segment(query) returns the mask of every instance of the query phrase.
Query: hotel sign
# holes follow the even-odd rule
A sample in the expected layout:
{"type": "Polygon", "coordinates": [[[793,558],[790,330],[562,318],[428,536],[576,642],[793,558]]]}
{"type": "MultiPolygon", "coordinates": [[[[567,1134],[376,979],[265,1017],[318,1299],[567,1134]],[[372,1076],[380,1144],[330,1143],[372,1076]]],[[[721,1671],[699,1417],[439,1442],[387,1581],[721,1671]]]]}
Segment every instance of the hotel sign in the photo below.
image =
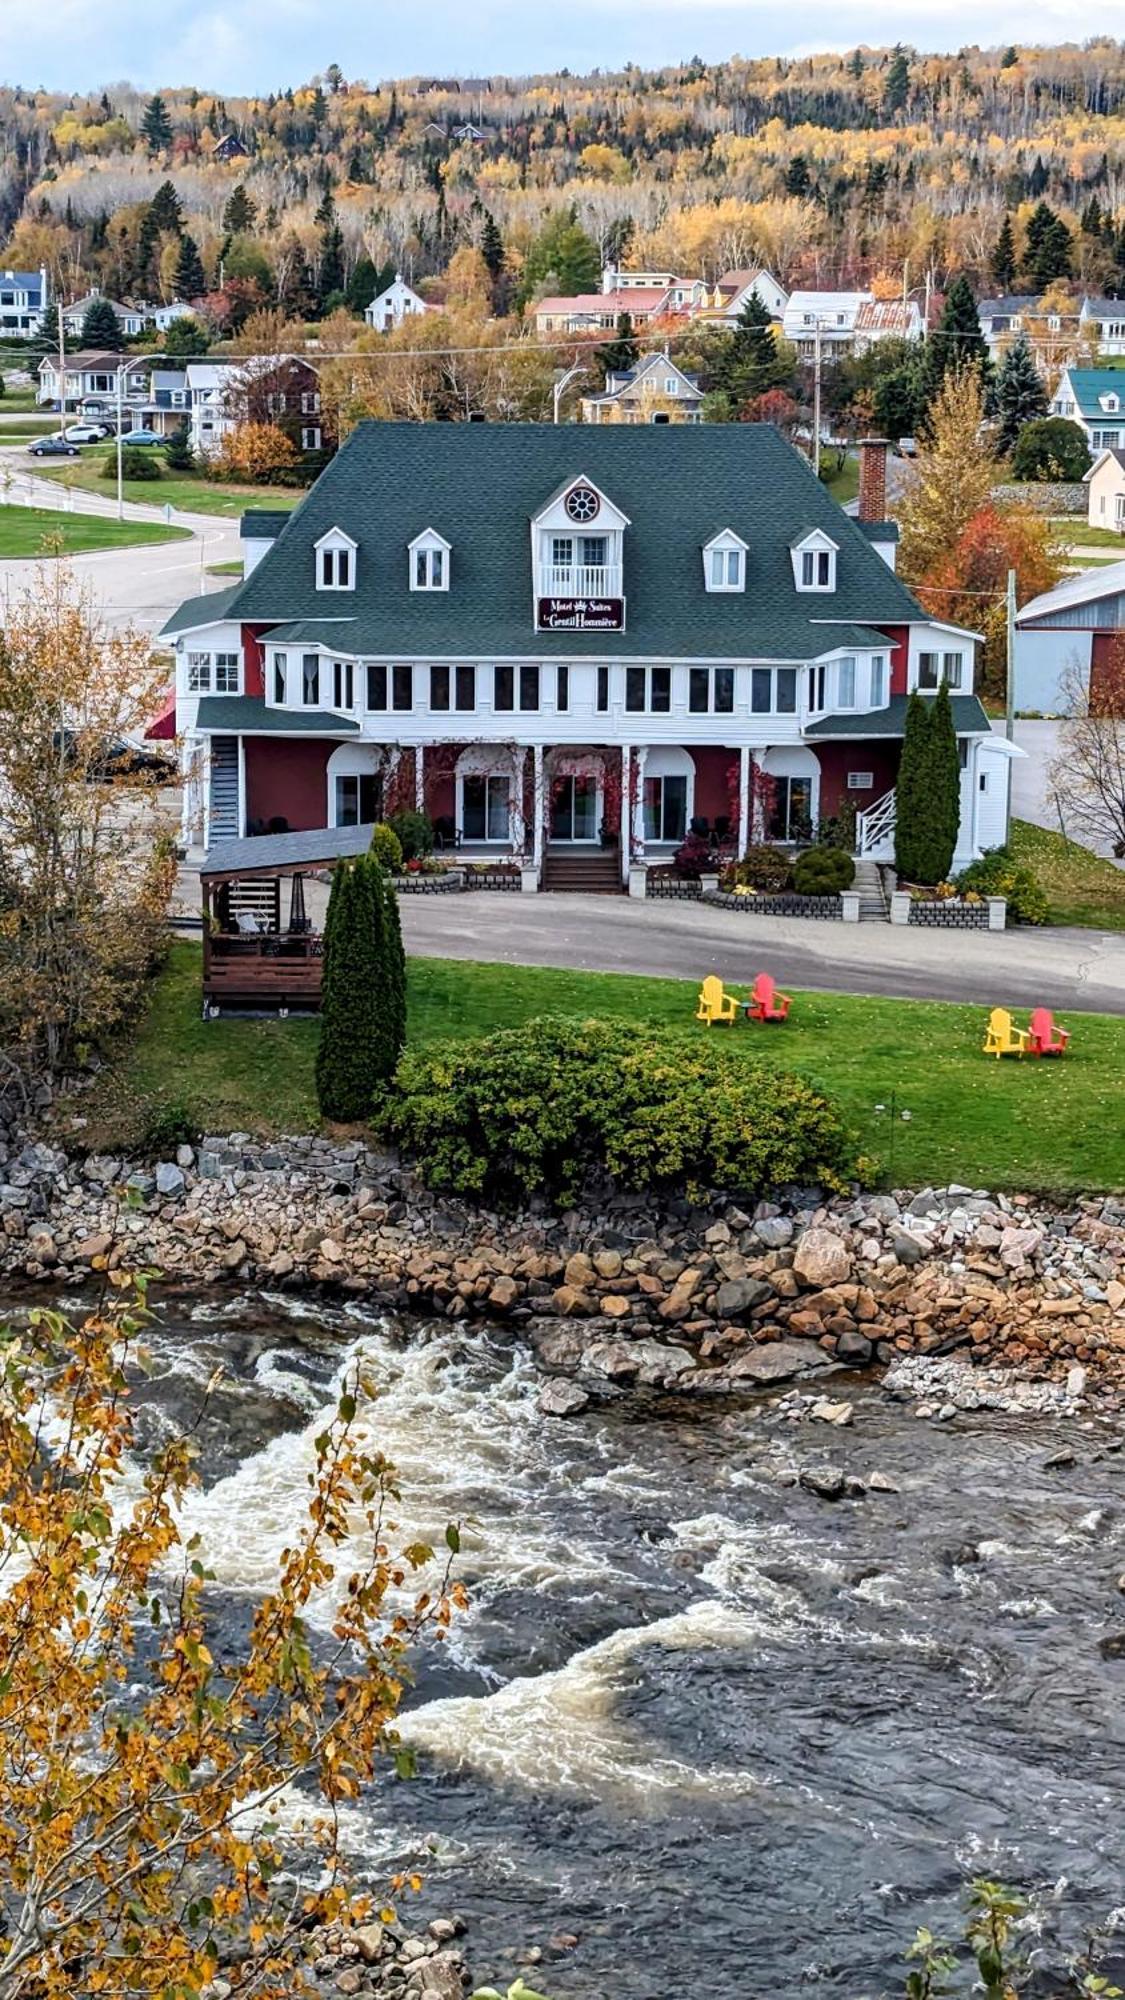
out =
{"type": "Polygon", "coordinates": [[[616,632],[624,630],[625,602],[622,598],[547,597],[538,599],[538,629],[548,631],[616,632]]]}

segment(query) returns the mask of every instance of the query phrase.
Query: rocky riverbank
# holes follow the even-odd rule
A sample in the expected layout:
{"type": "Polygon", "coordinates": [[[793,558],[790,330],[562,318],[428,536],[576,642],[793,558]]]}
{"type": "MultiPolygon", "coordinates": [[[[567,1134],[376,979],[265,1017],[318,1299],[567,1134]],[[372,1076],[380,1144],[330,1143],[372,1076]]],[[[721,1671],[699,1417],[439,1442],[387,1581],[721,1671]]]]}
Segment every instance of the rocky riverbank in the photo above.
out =
{"type": "Polygon", "coordinates": [[[889,1364],[903,1355],[956,1356],[1062,1382],[1077,1367],[1102,1394],[1125,1400],[1125,1200],[1102,1196],[1059,1205],[957,1186],[823,1201],[812,1191],[746,1207],[721,1198],[704,1208],[621,1195],[560,1216],[540,1207],[502,1216],[427,1192],[397,1160],[362,1146],[303,1137],[267,1145],[236,1135],[188,1147],[150,1168],[107,1157],[72,1158],[38,1141],[11,1147],[0,1171],[0,1265],[9,1277],[73,1282],[108,1264],[156,1268],[169,1283],[329,1289],[384,1299],[389,1310],[522,1322],[547,1376],[543,1406],[561,1416],[595,1396],[635,1385],[717,1397],[788,1382],[836,1365],[889,1364]]]}

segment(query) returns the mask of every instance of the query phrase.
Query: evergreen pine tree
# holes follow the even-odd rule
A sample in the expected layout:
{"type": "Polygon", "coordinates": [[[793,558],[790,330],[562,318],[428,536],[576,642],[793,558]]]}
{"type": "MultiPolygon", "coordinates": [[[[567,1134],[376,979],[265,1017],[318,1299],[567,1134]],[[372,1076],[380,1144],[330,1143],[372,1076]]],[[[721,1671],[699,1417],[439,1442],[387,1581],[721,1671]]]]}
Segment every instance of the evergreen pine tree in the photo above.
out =
{"type": "Polygon", "coordinates": [[[903,746],[896,788],[895,864],[901,876],[909,882],[930,886],[947,879],[955,848],[960,816],[960,777],[959,756],[948,687],[943,682],[934,698],[913,691],[908,701],[903,746]]]}
{"type": "Polygon", "coordinates": [[[479,245],[480,253],[489,273],[492,309],[497,316],[502,316],[508,310],[509,288],[505,249],[500,229],[492,213],[485,210],[482,225],[479,245]]]}
{"type": "Polygon", "coordinates": [[[936,882],[948,879],[956,846],[960,817],[960,762],[949,687],[944,678],[931,704],[928,751],[931,776],[932,843],[931,866],[934,872],[927,880],[936,882]]]}
{"type": "Polygon", "coordinates": [[[94,297],[84,316],[81,334],[82,347],[90,350],[120,352],[124,346],[124,337],[112,305],[109,300],[102,297],[94,297]]]}
{"type": "Polygon", "coordinates": [[[195,461],[189,428],[186,422],[168,436],[164,449],[165,464],[170,471],[185,472],[193,469],[195,461]]]}
{"type": "Polygon", "coordinates": [[[908,882],[922,883],[932,879],[927,872],[929,866],[926,800],[929,776],[930,723],[927,701],[914,689],[908,700],[901,757],[895,788],[896,798],[895,861],[898,874],[908,882]]]}
{"type": "Polygon", "coordinates": [[[150,204],[145,219],[157,234],[168,233],[182,235],[184,227],[184,217],[182,207],[174,185],[170,180],[166,180],[157,190],[150,204]]]}
{"type": "Polygon", "coordinates": [[[335,866],[325,926],[321,1006],[321,1032],[315,1070],[318,1101],[323,1117],[342,1122],[355,1122],[370,1114],[378,1081],[388,1073],[384,1052],[389,1045],[384,1028],[385,990],[383,901],[370,867],[364,868],[361,861],[339,860],[335,866]]]}
{"type": "Polygon", "coordinates": [[[607,375],[614,373],[622,373],[635,367],[640,357],[640,349],[635,334],[631,315],[627,312],[620,312],[617,318],[614,338],[596,349],[596,359],[607,375]]]}
{"type": "Polygon", "coordinates": [[[377,877],[383,905],[383,924],[386,977],[387,1068],[384,1075],[389,1078],[406,1043],[407,1021],[407,969],[402,937],[398,895],[391,876],[370,856],[369,861],[377,877]]]}
{"type": "Polygon", "coordinates": [[[908,99],[911,81],[908,59],[903,45],[896,44],[884,83],[883,108],[885,115],[893,116],[904,109],[908,99]]]}
{"type": "Polygon", "coordinates": [[[923,408],[929,408],[951,368],[975,365],[987,376],[991,366],[987,347],[981,330],[975,302],[967,279],[962,275],[956,278],[947,293],[940,321],[927,337],[922,360],[920,391],[923,408]]]}
{"type": "Polygon", "coordinates": [[[1029,281],[1042,291],[1057,279],[1070,275],[1072,242],[1069,229],[1044,200],[1040,200],[1029,219],[1024,265],[1029,281]]]}
{"type": "Polygon", "coordinates": [[[783,373],[769,311],[756,293],[752,293],[740,313],[712,370],[713,385],[726,395],[732,407],[737,409],[779,384],[783,373]]]}
{"type": "Polygon", "coordinates": [[[863,76],[865,67],[863,55],[861,49],[857,47],[850,56],[846,66],[848,74],[857,80],[863,76]]]}
{"type": "Polygon", "coordinates": [[[1011,451],[1024,424],[1047,416],[1049,406],[1046,388],[1036,366],[1026,335],[1021,333],[1005,354],[996,385],[995,410],[999,421],[998,444],[1004,454],[1011,451]]]}
{"type": "Polygon", "coordinates": [[[345,296],[348,309],[356,314],[362,314],[378,293],[377,278],[377,269],[372,259],[366,255],[361,255],[357,260],[347,284],[345,296]]]}
{"type": "Polygon", "coordinates": [[[198,247],[190,234],[185,234],[182,241],[175,274],[175,289],[177,298],[187,301],[201,297],[206,290],[206,279],[198,247]]]}
{"type": "Polygon", "coordinates": [[[1001,63],[1001,69],[1008,69],[1014,67],[1019,62],[1018,53],[1015,47],[1010,45],[1004,54],[1001,63]]]}
{"type": "Polygon", "coordinates": [[[157,94],[147,104],[141,123],[141,133],[151,155],[167,150],[171,146],[173,135],[172,123],[163,99],[157,94]]]}
{"type": "Polygon", "coordinates": [[[990,263],[991,275],[1002,294],[1010,292],[1016,278],[1017,266],[1011,217],[1006,212],[990,263]]]}
{"type": "Polygon", "coordinates": [[[256,205],[247,193],[245,186],[240,183],[233,191],[222,212],[222,226],[224,233],[230,236],[249,233],[253,230],[257,219],[256,205]]]}
{"type": "Polygon", "coordinates": [[[811,189],[812,183],[807,161],[804,155],[797,153],[790,162],[785,175],[784,183],[785,191],[788,195],[796,197],[806,197],[811,189]]]}

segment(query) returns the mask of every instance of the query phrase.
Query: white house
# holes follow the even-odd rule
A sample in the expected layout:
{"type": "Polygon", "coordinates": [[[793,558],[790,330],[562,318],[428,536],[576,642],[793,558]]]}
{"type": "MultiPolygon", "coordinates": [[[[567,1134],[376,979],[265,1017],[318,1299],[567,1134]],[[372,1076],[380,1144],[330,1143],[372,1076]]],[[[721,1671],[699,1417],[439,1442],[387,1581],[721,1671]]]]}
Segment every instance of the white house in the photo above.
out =
{"type": "Polygon", "coordinates": [[[1084,297],[1079,318],[1079,332],[1095,343],[1100,355],[1111,356],[1125,355],[1125,300],[1084,297]]]}
{"type": "Polygon", "coordinates": [[[736,320],[753,296],[766,307],[772,319],[781,323],[790,296],[767,269],[759,267],[726,270],[718,279],[712,291],[710,303],[713,313],[723,320],[736,320]]]}
{"type": "Polygon", "coordinates": [[[1101,450],[1085,479],[1088,489],[1088,521],[1090,526],[1113,530],[1125,537],[1125,449],[1119,446],[1101,450]]]}
{"type": "Polygon", "coordinates": [[[632,292],[659,292],[666,296],[669,311],[689,313],[707,303],[708,288],[704,280],[683,278],[674,273],[649,271],[627,271],[613,265],[606,265],[602,275],[602,291],[605,295],[632,292]]]}
{"type": "Polygon", "coordinates": [[[46,267],[41,267],[37,272],[9,270],[0,270],[0,333],[28,337],[41,333],[46,322],[49,306],[49,284],[46,267]]]}
{"type": "Polygon", "coordinates": [[[1101,682],[1103,698],[1119,685],[1119,660],[1125,626],[1125,560],[1104,565],[1067,579],[1023,606],[1017,613],[1015,644],[1015,704],[1018,711],[1051,714],[1065,713],[1070,704],[1067,681],[1075,675],[1083,692],[1096,697],[1101,682]]]}
{"type": "Polygon", "coordinates": [[[1096,452],[1125,444],[1125,371],[1068,366],[1063,372],[1050,405],[1051,414],[1074,422],[1082,428],[1092,451],[1096,452]]]}
{"type": "Polygon", "coordinates": [[[812,359],[816,352],[818,337],[822,360],[828,362],[842,354],[850,354],[854,349],[857,321],[861,307],[873,300],[868,292],[826,292],[801,290],[791,294],[784,309],[782,327],[785,337],[793,343],[802,359],[812,359]]]}
{"type": "Polygon", "coordinates": [[[405,281],[400,273],[396,273],[393,283],[371,300],[364,312],[365,323],[381,332],[388,332],[401,326],[406,318],[423,315],[434,309],[405,281]]]}
{"type": "Polygon", "coordinates": [[[140,335],[151,322],[149,307],[126,306],[95,291],[91,291],[65,308],[62,316],[65,333],[72,338],[81,338],[87,313],[95,304],[106,303],[110,305],[120,333],[126,338],[134,338],[140,335]]]}

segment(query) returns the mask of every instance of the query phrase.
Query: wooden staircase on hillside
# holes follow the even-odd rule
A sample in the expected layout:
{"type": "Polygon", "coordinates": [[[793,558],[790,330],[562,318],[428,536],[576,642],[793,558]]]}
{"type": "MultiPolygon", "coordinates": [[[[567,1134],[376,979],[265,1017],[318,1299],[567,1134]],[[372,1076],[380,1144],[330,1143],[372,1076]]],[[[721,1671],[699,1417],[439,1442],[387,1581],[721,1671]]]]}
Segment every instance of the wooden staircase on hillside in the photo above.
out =
{"type": "Polygon", "coordinates": [[[605,895],[623,893],[618,850],[548,848],[544,859],[542,887],[545,892],[556,892],[605,895]]]}

